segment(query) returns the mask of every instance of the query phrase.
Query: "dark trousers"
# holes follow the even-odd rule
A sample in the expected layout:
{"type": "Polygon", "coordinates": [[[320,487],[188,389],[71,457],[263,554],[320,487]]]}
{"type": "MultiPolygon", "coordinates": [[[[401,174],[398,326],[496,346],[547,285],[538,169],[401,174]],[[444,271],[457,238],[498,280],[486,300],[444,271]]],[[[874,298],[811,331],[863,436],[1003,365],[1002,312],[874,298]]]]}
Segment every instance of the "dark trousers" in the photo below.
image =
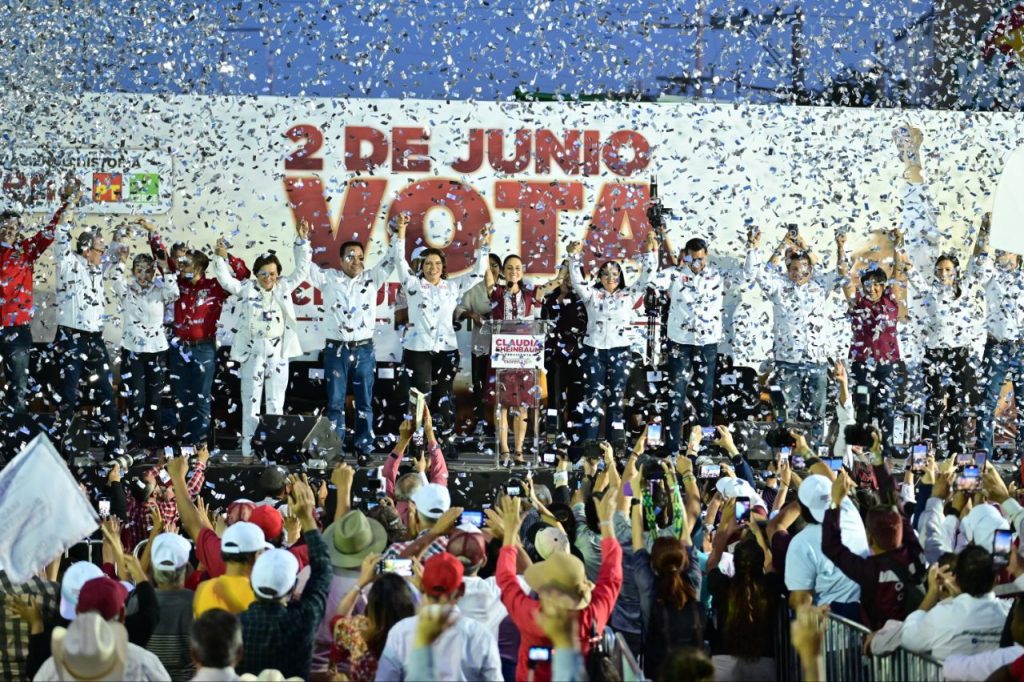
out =
{"type": "Polygon", "coordinates": [[[977,447],[992,453],[994,437],[994,423],[996,410],[1004,383],[1008,380],[1012,382],[1017,421],[1016,428],[1016,450],[1021,453],[1021,447],[1024,443],[1024,343],[1013,341],[997,341],[990,338],[986,345],[980,388],[982,400],[977,419],[977,447]]]}
{"type": "Polygon", "coordinates": [[[163,436],[162,427],[161,395],[166,379],[165,352],[134,352],[122,348],[121,363],[121,393],[126,399],[128,407],[127,416],[129,436],[133,444],[141,446],[160,444],[163,436]]]}
{"type": "Polygon", "coordinates": [[[403,362],[408,388],[415,388],[426,395],[435,431],[439,440],[450,443],[454,433],[455,408],[454,404],[453,385],[459,366],[459,351],[430,352],[403,350],[403,362]]]}
{"type": "Polygon", "coordinates": [[[678,451],[688,397],[694,407],[694,423],[703,426],[711,426],[718,345],[714,344],[700,346],[679,344],[669,341],[667,366],[669,395],[668,400],[668,412],[665,422],[667,433],[665,438],[666,452],[672,455],[678,451]]]}
{"type": "Polygon", "coordinates": [[[213,340],[190,344],[184,344],[175,339],[167,352],[167,363],[177,410],[177,428],[182,443],[189,445],[207,442],[210,434],[211,409],[212,391],[216,367],[216,346],[213,340]]]}
{"type": "Polygon", "coordinates": [[[865,362],[850,362],[850,372],[853,384],[853,401],[858,423],[876,423],[883,433],[883,443],[891,447],[895,421],[903,406],[903,393],[906,377],[906,371],[902,363],[877,362],[872,360],[865,362]]]}
{"type": "Polygon", "coordinates": [[[109,454],[120,447],[119,418],[112,383],[111,363],[107,349],[100,332],[86,332],[61,326],[58,330],[55,342],[58,357],[61,364],[59,386],[61,400],[57,410],[59,427],[58,432],[67,435],[79,400],[79,389],[84,374],[93,384],[92,389],[97,393],[106,435],[105,450],[109,454]]]}
{"type": "Polygon", "coordinates": [[[0,365],[3,371],[4,384],[3,395],[3,411],[9,410],[15,413],[25,413],[28,409],[28,393],[30,360],[32,341],[30,324],[0,327],[0,365]]]}
{"type": "Polygon", "coordinates": [[[969,348],[926,349],[923,366],[927,390],[926,414],[924,428],[925,437],[932,440],[937,452],[946,454],[963,453],[966,449],[966,425],[972,412],[974,381],[969,348]]]}
{"type": "Polygon", "coordinates": [[[579,410],[584,401],[584,388],[583,375],[580,357],[566,357],[560,353],[556,356],[549,356],[546,362],[548,397],[548,413],[554,415],[555,421],[551,426],[557,434],[562,434],[571,442],[575,442],[579,436],[579,426],[582,420],[579,410]]]}
{"type": "Polygon", "coordinates": [[[488,408],[486,399],[490,366],[490,356],[472,354],[471,359],[471,370],[474,416],[477,422],[489,423],[493,414],[488,408]]]}
{"type": "Polygon", "coordinates": [[[595,349],[584,345],[583,352],[583,363],[586,386],[583,433],[585,440],[595,440],[601,437],[601,421],[603,416],[605,440],[616,441],[625,439],[625,421],[623,403],[628,379],[633,363],[633,355],[630,347],[607,349],[595,349]]]}

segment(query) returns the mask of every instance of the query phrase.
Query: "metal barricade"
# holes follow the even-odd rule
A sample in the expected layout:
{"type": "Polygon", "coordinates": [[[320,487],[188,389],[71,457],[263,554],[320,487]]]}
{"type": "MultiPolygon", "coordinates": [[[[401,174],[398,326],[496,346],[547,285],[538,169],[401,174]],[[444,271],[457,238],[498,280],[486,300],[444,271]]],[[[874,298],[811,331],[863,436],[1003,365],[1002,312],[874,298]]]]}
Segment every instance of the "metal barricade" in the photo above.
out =
{"type": "MultiPolygon", "coordinates": [[[[825,658],[825,669],[827,682],[938,682],[942,680],[942,664],[932,657],[916,654],[901,648],[887,655],[877,656],[864,654],[864,641],[871,631],[858,623],[834,614],[828,614],[823,646],[825,658]]],[[[790,635],[791,611],[784,605],[779,611],[779,617],[775,651],[778,670],[778,682],[801,682],[802,674],[799,658],[791,644],[790,635]]]]}
{"type": "Polygon", "coordinates": [[[623,682],[642,682],[646,679],[642,670],[621,634],[616,633],[613,651],[613,658],[616,662],[616,668],[621,672],[621,678],[623,682]]]}

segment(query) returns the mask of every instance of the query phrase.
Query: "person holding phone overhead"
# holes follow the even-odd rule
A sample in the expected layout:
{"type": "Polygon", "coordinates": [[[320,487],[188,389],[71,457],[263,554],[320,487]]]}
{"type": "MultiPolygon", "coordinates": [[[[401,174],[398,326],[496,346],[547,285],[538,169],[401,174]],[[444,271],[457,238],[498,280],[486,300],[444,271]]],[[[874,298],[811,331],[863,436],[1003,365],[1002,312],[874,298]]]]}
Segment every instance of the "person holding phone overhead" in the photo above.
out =
{"type": "Polygon", "coordinates": [[[459,367],[459,355],[453,322],[455,310],[465,293],[484,277],[488,267],[492,231],[488,224],[478,238],[479,247],[473,269],[457,277],[449,278],[446,269],[446,256],[443,250],[431,247],[422,251],[422,265],[420,274],[414,273],[406,258],[406,234],[408,220],[403,218],[397,221],[397,229],[392,241],[393,259],[396,264],[398,279],[407,295],[409,322],[403,340],[403,364],[408,385],[426,395],[442,441],[448,441],[453,437],[455,413],[453,383],[459,367]]]}
{"type": "Polygon", "coordinates": [[[903,247],[903,235],[898,229],[890,232],[890,241],[895,252],[892,278],[880,263],[872,262],[859,273],[860,289],[856,287],[845,248],[846,236],[843,232],[836,235],[837,255],[837,273],[842,279],[842,288],[849,306],[853,334],[849,353],[850,373],[855,383],[854,404],[857,422],[864,424],[874,423],[882,430],[883,442],[890,444],[896,418],[902,407],[902,388],[905,381],[905,373],[898,338],[899,324],[906,316],[906,310],[893,289],[893,283],[905,284],[907,257],[903,247]]]}
{"type": "Polygon", "coordinates": [[[304,219],[297,225],[294,252],[295,270],[287,277],[281,277],[282,265],[274,253],[262,254],[253,264],[255,279],[241,282],[232,275],[227,262],[227,245],[224,239],[219,240],[215,251],[214,274],[223,289],[239,297],[244,304],[239,307],[241,315],[231,351],[231,357],[240,363],[242,415],[242,453],[245,464],[252,463],[252,442],[261,411],[260,406],[265,394],[266,411],[270,414],[283,414],[289,375],[289,359],[302,353],[295,327],[296,317],[291,297],[292,291],[307,278],[307,271],[310,264],[309,225],[304,219]]]}
{"type": "MultiPolygon", "coordinates": [[[[509,449],[508,444],[509,417],[514,417],[513,425],[515,464],[525,464],[523,448],[527,427],[527,416],[530,408],[539,403],[539,387],[534,384],[534,372],[530,370],[507,370],[502,372],[502,385],[493,387],[498,410],[497,430],[503,463],[508,464],[509,449]]],[[[485,275],[485,284],[490,300],[491,309],[490,318],[496,320],[519,320],[535,318],[543,303],[543,299],[561,283],[557,277],[541,287],[533,287],[523,283],[524,270],[522,260],[518,255],[512,254],[505,258],[501,268],[504,284],[498,284],[489,268],[485,275]]],[[[496,382],[496,373],[491,370],[491,381],[496,382]]]]}
{"type": "Polygon", "coordinates": [[[597,440],[601,431],[601,421],[604,417],[604,432],[612,443],[622,443],[625,438],[623,399],[632,365],[631,347],[633,340],[632,326],[637,302],[655,270],[658,245],[654,231],[649,231],[645,244],[645,253],[638,257],[641,267],[640,275],[632,285],[626,286],[621,264],[615,261],[606,261],[598,270],[596,285],[585,281],[580,266],[583,248],[580,242],[572,242],[567,249],[571,264],[569,269],[572,286],[586,307],[588,320],[582,355],[587,400],[584,406],[583,440],[597,440]]]}

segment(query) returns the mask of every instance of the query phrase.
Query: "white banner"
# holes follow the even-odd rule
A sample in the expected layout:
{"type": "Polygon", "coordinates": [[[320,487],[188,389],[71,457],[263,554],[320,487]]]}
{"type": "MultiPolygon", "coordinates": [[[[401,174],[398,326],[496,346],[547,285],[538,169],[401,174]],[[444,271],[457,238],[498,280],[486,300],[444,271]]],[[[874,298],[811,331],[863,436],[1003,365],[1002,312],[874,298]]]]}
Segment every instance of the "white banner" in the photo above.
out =
{"type": "MultiPolygon", "coordinates": [[[[796,223],[826,271],[835,267],[834,232],[841,227],[851,229],[848,246],[858,258],[886,258],[876,233],[900,223],[903,166],[890,136],[894,127],[908,123],[923,128],[925,174],[947,250],[968,256],[981,213],[990,210],[1004,155],[1024,143],[1020,117],[1012,114],[677,103],[537,103],[360,99],[306,99],[89,94],[35,112],[20,125],[15,115],[0,120],[0,130],[8,139],[52,141],[62,149],[119,149],[125,139],[133,149],[163,150],[174,156],[170,183],[160,170],[160,192],[172,190],[170,211],[154,216],[166,243],[181,241],[209,249],[221,235],[230,238],[233,252],[250,262],[262,252],[274,248],[289,271],[295,224],[302,218],[312,223],[317,263],[337,268],[341,243],[352,238],[367,244],[367,266],[379,261],[387,245],[387,221],[400,211],[412,214],[406,248],[435,245],[445,250],[449,275],[470,268],[481,229],[494,230],[494,253],[522,255],[528,280],[539,283],[553,275],[568,242],[583,241],[589,264],[638,255],[650,226],[646,216],[650,180],[656,177],[664,204],[674,210],[666,228],[675,251],[693,236],[710,240],[709,260],[723,271],[739,268],[744,256],[744,235],[750,223],[762,229],[766,245],[780,241],[787,223],[796,223]]],[[[726,343],[740,364],[754,364],[770,355],[771,309],[757,287],[731,290],[725,316],[726,343]]],[[[317,351],[331,331],[322,327],[321,293],[303,285],[293,294],[304,350],[317,351]]],[[[393,281],[379,291],[376,342],[378,360],[398,360],[401,340],[392,323],[398,285],[393,281]]],[[[46,255],[36,270],[37,338],[50,339],[54,333],[52,272],[46,255]]],[[[86,213],[78,222],[116,228],[113,216],[86,213]]],[[[147,250],[142,234],[135,231],[131,246],[135,252],[147,250]]],[[[843,325],[845,306],[837,295],[835,318],[843,325]]],[[[107,339],[117,339],[115,316],[107,339]]]]}
{"type": "Polygon", "coordinates": [[[503,333],[493,333],[491,339],[492,344],[491,353],[491,366],[496,369],[544,369],[544,347],[545,335],[503,333]]]}
{"type": "Polygon", "coordinates": [[[0,519],[0,565],[14,584],[24,583],[60,554],[99,529],[98,515],[46,435],[40,433],[0,472],[0,519]]]}

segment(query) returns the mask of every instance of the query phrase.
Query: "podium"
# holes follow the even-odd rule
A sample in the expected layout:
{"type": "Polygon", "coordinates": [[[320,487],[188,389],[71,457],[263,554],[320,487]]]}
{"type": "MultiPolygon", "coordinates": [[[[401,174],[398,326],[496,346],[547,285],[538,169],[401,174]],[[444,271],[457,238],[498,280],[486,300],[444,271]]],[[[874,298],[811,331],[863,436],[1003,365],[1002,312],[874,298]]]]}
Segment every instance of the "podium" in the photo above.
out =
{"type": "MultiPolygon", "coordinates": [[[[502,408],[532,409],[533,441],[533,463],[538,464],[540,455],[539,418],[541,407],[541,377],[544,367],[545,339],[552,322],[548,320],[522,319],[518,320],[488,320],[484,324],[491,337],[491,365],[495,378],[494,392],[495,426],[495,465],[500,466],[501,450],[499,422],[502,408]]],[[[509,418],[508,433],[511,452],[514,448],[514,429],[509,418]]]]}

